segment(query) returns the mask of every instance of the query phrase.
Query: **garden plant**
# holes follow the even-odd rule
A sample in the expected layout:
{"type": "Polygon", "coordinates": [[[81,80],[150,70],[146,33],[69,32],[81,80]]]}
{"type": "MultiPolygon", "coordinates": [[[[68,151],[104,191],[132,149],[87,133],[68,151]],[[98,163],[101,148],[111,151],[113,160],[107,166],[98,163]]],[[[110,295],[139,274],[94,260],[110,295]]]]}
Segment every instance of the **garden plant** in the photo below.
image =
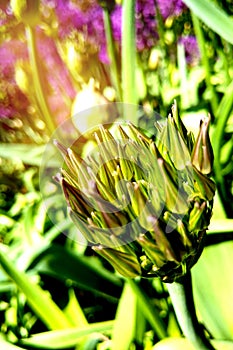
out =
{"type": "Polygon", "coordinates": [[[2,0],[0,4],[0,247],[0,350],[50,349],[73,350],[206,350],[233,350],[233,276],[232,272],[233,250],[233,167],[232,155],[233,141],[233,6],[230,0],[29,0],[2,0]]]}

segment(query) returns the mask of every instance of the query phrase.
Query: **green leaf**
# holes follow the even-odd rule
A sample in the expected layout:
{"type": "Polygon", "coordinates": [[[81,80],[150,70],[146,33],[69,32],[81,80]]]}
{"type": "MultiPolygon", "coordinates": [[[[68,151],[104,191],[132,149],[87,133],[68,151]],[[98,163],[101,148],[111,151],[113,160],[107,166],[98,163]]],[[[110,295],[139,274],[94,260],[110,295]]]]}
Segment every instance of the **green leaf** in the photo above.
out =
{"type": "Polygon", "coordinates": [[[1,143],[0,146],[0,156],[5,158],[16,159],[20,159],[23,163],[31,165],[39,166],[41,162],[42,157],[45,147],[44,145],[34,146],[36,145],[22,144],[12,144],[6,143],[8,144],[1,143]]]}
{"type": "MultiPolygon", "coordinates": [[[[153,350],[195,350],[194,348],[187,339],[181,338],[167,338],[157,343],[153,348],[153,350]]],[[[216,350],[232,350],[233,348],[233,343],[228,341],[225,341],[213,340],[212,343],[216,350]]]]}
{"type": "MultiPolygon", "coordinates": [[[[100,347],[99,349],[98,344],[100,343],[107,342],[105,343],[109,344],[109,338],[104,335],[100,333],[93,333],[88,336],[85,336],[83,340],[78,345],[78,349],[76,346],[76,350],[97,350],[106,349],[106,346],[103,345],[103,349],[100,347]]],[[[108,345],[107,346],[108,348],[108,345]]]]}
{"type": "Polygon", "coordinates": [[[82,337],[89,335],[96,332],[108,332],[112,330],[115,321],[105,321],[107,322],[102,322],[90,324],[85,327],[76,327],[68,329],[62,330],[53,331],[36,334],[29,338],[21,340],[21,343],[30,346],[43,349],[56,349],[56,350],[75,346],[80,341],[82,337]]]}
{"type": "Polygon", "coordinates": [[[26,349],[12,344],[5,340],[2,336],[1,334],[0,337],[0,348],[4,350],[26,350],[26,349]]]}
{"type": "Polygon", "coordinates": [[[68,320],[63,313],[50,297],[48,292],[44,291],[40,286],[33,283],[30,279],[24,272],[17,270],[13,263],[9,260],[7,254],[1,250],[0,253],[0,260],[2,267],[5,271],[14,281],[26,296],[28,303],[32,309],[41,320],[41,321],[45,323],[49,329],[59,329],[71,327],[72,325],[68,320]]]}
{"type": "Polygon", "coordinates": [[[202,255],[197,264],[193,267],[192,271],[195,303],[202,322],[206,326],[213,338],[233,340],[233,320],[232,316],[233,312],[232,294],[233,286],[232,266],[233,256],[233,242],[225,242],[220,244],[206,247],[202,255]]]}
{"type": "Polygon", "coordinates": [[[119,74],[119,62],[117,62],[116,51],[115,43],[114,42],[112,33],[111,20],[109,11],[106,7],[103,10],[103,16],[105,33],[107,48],[108,55],[110,62],[111,68],[110,72],[111,76],[111,80],[116,90],[117,94],[117,100],[120,101],[122,100],[121,96],[122,94],[120,81],[119,74]]]}
{"type": "Polygon", "coordinates": [[[147,321],[145,315],[144,315],[139,303],[137,299],[136,317],[135,324],[135,342],[138,344],[143,344],[144,342],[145,337],[145,333],[147,330],[147,321]]]}
{"type": "Polygon", "coordinates": [[[119,298],[122,288],[122,281],[120,278],[106,270],[102,267],[97,258],[86,257],[78,255],[67,249],[55,244],[51,246],[51,247],[44,251],[42,255],[38,257],[39,261],[34,267],[39,273],[45,273],[58,279],[63,281],[70,280],[82,289],[91,291],[97,294],[104,294],[108,296],[119,298]]]}
{"type": "MultiPolygon", "coordinates": [[[[231,114],[233,102],[233,81],[227,86],[227,87],[218,107],[216,114],[217,119],[217,123],[215,129],[212,139],[214,140],[218,140],[218,142],[213,142],[213,149],[215,157],[214,165],[215,173],[215,181],[220,184],[220,189],[222,196],[226,197],[226,193],[223,174],[222,172],[221,155],[223,143],[224,133],[227,123],[231,114]]],[[[226,202],[228,199],[226,198],[226,202]]]]}
{"type": "Polygon", "coordinates": [[[64,310],[65,315],[70,319],[73,325],[73,326],[80,327],[84,327],[88,325],[87,319],[86,318],[80,306],[75,294],[74,290],[72,288],[70,289],[69,290],[69,300],[68,304],[64,310]]]}
{"type": "Polygon", "coordinates": [[[129,284],[125,282],[125,284],[117,309],[115,322],[112,335],[112,343],[111,350],[122,350],[129,349],[132,342],[134,338],[135,331],[136,309],[136,296],[129,284]]]}
{"type": "Polygon", "coordinates": [[[137,297],[138,302],[141,309],[144,315],[147,320],[151,325],[159,339],[162,339],[167,336],[167,332],[164,324],[158,312],[150,303],[147,296],[146,295],[140,288],[138,284],[133,280],[129,279],[128,282],[137,297]]]}
{"type": "Polygon", "coordinates": [[[193,12],[196,16],[200,19],[215,32],[219,34],[223,38],[230,43],[233,44],[233,35],[232,37],[233,29],[233,22],[232,18],[225,13],[214,1],[208,0],[184,0],[184,2],[193,12]]]}
{"type": "Polygon", "coordinates": [[[224,232],[222,233],[228,232],[232,232],[233,230],[233,219],[215,219],[211,220],[208,230],[209,235],[210,234],[216,232],[224,232]]]}

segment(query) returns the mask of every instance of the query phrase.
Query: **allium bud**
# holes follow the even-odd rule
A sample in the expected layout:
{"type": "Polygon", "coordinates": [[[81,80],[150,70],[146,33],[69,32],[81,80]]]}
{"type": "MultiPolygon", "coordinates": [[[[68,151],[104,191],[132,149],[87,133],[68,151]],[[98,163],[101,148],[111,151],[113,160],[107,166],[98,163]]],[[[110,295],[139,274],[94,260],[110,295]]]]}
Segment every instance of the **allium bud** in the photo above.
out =
{"type": "Polygon", "coordinates": [[[83,159],[77,154],[78,140],[68,149],[56,142],[64,158],[64,162],[59,179],[65,196],[71,218],[95,251],[111,263],[118,272],[124,276],[131,278],[138,276],[147,277],[159,276],[164,282],[172,282],[184,275],[196,263],[203,249],[203,239],[211,217],[215,185],[207,175],[206,166],[206,155],[211,164],[211,152],[203,151],[203,146],[211,147],[207,136],[208,126],[205,121],[201,124],[199,136],[195,142],[193,135],[187,132],[179,116],[176,105],[174,105],[166,123],[156,124],[155,137],[149,137],[137,127],[129,123],[116,123],[109,129],[102,126],[96,127],[93,133],[96,145],[88,155],[83,159]],[[196,156],[200,153],[201,157],[196,156]]]}

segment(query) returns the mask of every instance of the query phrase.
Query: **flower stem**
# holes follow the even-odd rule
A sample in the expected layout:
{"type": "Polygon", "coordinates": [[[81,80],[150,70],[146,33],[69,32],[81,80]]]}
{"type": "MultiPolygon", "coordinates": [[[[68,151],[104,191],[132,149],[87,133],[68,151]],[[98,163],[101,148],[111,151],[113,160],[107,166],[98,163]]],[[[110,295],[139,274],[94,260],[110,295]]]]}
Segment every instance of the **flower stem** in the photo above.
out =
{"type": "Polygon", "coordinates": [[[43,115],[46,126],[50,134],[51,134],[55,131],[56,127],[52,116],[50,110],[45,94],[43,87],[40,74],[38,58],[36,45],[35,30],[35,29],[28,25],[27,27],[26,25],[27,42],[29,54],[30,62],[32,70],[33,82],[35,90],[37,101],[40,109],[43,115]]]}
{"type": "Polygon", "coordinates": [[[178,321],[184,334],[186,338],[188,338],[195,348],[199,350],[214,350],[214,348],[206,337],[206,336],[202,327],[199,323],[196,315],[194,302],[192,288],[191,274],[189,273],[180,280],[180,281],[169,284],[168,282],[167,286],[173,305],[178,321]]]}
{"type": "Polygon", "coordinates": [[[207,52],[205,45],[205,42],[201,26],[200,25],[199,19],[192,13],[192,19],[200,51],[202,63],[205,69],[205,79],[207,88],[209,91],[210,95],[209,99],[213,114],[214,113],[215,114],[217,110],[218,106],[218,101],[216,93],[211,81],[211,71],[208,57],[206,52],[207,52]]]}
{"type": "Polygon", "coordinates": [[[105,7],[103,10],[104,21],[105,31],[107,46],[108,55],[110,60],[111,68],[112,81],[116,90],[118,102],[122,100],[121,84],[120,82],[119,71],[116,56],[116,51],[113,39],[111,23],[109,10],[105,7]]]}
{"type": "MultiPolygon", "coordinates": [[[[122,94],[123,102],[127,104],[132,104],[136,106],[138,101],[135,76],[136,74],[136,44],[135,21],[135,0],[123,0],[122,15],[122,94]]],[[[127,115],[127,119],[136,124],[137,124],[136,108],[135,111],[131,110],[130,117],[124,110],[125,118],[127,115]]]]}

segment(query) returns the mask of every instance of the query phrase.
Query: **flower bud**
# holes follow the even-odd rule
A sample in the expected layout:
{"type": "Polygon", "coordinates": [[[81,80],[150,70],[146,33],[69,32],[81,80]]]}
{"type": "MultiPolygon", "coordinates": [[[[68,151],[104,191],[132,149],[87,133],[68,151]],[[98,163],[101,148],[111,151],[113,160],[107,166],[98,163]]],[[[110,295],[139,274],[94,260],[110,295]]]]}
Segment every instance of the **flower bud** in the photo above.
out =
{"type": "Polygon", "coordinates": [[[104,248],[101,246],[96,246],[92,248],[97,252],[97,253],[103,257],[112,264],[115,269],[122,275],[129,278],[133,278],[139,276],[141,273],[141,267],[136,256],[132,251],[131,254],[125,252],[110,248],[104,248]]]}
{"type": "MultiPolygon", "coordinates": [[[[192,140],[182,123],[175,105],[165,125],[157,126],[156,140],[150,138],[135,126],[131,124],[114,124],[113,128],[109,129],[99,126],[95,128],[94,135],[97,146],[84,160],[78,155],[72,147],[67,150],[57,142],[58,147],[63,155],[65,163],[61,171],[61,176],[60,180],[72,219],[96,252],[110,262],[119,273],[126,277],[132,278],[138,276],[148,277],[158,276],[165,282],[172,282],[186,274],[189,269],[196,263],[203,249],[203,239],[211,218],[215,185],[207,175],[207,158],[211,158],[211,154],[206,151],[202,152],[197,163],[198,148],[204,146],[209,150],[208,127],[209,121],[204,121],[201,126],[199,135],[195,144],[191,163],[191,155],[193,147],[192,140]]],[[[76,150],[78,147],[78,139],[75,143],[76,150]]]]}
{"type": "Polygon", "coordinates": [[[207,174],[207,175],[211,173],[213,165],[213,152],[208,132],[211,119],[209,114],[209,116],[201,121],[199,133],[193,149],[192,156],[192,164],[203,174],[207,174]]]}

